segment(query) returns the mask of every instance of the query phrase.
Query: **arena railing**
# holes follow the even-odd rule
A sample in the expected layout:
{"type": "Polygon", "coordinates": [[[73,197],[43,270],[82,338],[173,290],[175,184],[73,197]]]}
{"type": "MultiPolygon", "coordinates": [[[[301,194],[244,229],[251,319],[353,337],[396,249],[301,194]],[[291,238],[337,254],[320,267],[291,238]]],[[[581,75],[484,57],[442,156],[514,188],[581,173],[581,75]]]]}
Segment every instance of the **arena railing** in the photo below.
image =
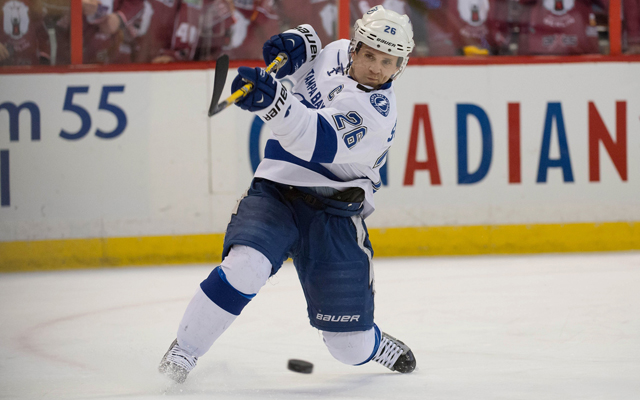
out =
{"type": "MultiPolygon", "coordinates": [[[[640,62],[640,55],[624,55],[622,49],[622,0],[610,0],[608,4],[608,54],[591,54],[562,56],[540,55],[526,56],[520,55],[498,56],[477,56],[469,57],[459,56],[443,57],[415,56],[410,59],[409,65],[478,65],[564,63],[604,62],[640,62]]],[[[70,0],[70,64],[57,66],[40,65],[36,66],[8,66],[0,67],[0,74],[59,73],[96,72],[149,71],[184,70],[197,70],[215,68],[215,61],[191,61],[160,64],[142,63],[120,64],[83,64],[83,27],[82,0],[70,0]]],[[[340,40],[349,38],[352,20],[350,14],[350,0],[336,0],[338,10],[337,27],[337,36],[340,40]]],[[[255,60],[231,60],[231,68],[243,65],[252,66],[262,66],[262,61],[255,60]]]]}

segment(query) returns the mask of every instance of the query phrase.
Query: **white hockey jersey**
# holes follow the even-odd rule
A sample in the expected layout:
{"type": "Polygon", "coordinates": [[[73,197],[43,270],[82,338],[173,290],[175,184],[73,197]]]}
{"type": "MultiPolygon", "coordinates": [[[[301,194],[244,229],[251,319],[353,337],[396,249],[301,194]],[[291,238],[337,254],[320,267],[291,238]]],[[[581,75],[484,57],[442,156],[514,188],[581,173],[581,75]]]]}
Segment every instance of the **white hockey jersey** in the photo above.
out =
{"type": "MultiPolygon", "coordinates": [[[[352,187],[359,187],[365,190],[363,217],[370,215],[374,209],[373,193],[381,187],[380,169],[386,161],[388,151],[394,140],[397,115],[395,95],[390,81],[375,91],[363,86],[346,74],[349,40],[338,40],[321,49],[316,36],[308,34],[305,38],[307,46],[307,60],[295,73],[288,77],[294,84],[290,92],[279,82],[276,90],[279,94],[270,106],[254,113],[265,122],[272,132],[264,150],[264,157],[257,169],[255,176],[290,185],[302,187],[329,187],[342,191],[352,187]],[[319,47],[313,48],[315,39],[319,47]]],[[[314,30],[309,26],[303,24],[300,28],[314,30]]]]}

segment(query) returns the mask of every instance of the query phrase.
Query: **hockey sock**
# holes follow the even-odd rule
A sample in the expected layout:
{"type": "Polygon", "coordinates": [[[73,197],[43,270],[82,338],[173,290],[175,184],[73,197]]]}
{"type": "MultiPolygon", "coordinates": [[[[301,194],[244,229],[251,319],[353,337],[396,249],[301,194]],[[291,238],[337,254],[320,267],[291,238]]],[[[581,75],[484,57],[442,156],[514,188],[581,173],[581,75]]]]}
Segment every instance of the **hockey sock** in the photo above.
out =
{"type": "Polygon", "coordinates": [[[193,356],[200,357],[206,353],[214,343],[235,320],[237,316],[226,311],[210,300],[199,286],[197,291],[189,303],[180,323],[177,335],[179,345],[193,356]]]}
{"type": "Polygon", "coordinates": [[[178,332],[178,344],[194,356],[199,357],[205,354],[213,344],[231,324],[235,320],[242,310],[255,295],[248,295],[240,292],[230,285],[222,268],[218,267],[211,272],[208,278],[203,281],[188,306],[180,324],[178,332]]]}
{"type": "Polygon", "coordinates": [[[189,304],[180,324],[178,335],[178,344],[197,358],[205,354],[213,344],[224,332],[238,316],[242,310],[266,282],[271,272],[271,265],[267,258],[258,251],[250,247],[238,245],[234,245],[219,267],[215,268],[207,279],[203,281],[189,304]]]}
{"type": "Polygon", "coordinates": [[[377,351],[380,341],[380,332],[374,324],[374,327],[366,331],[346,332],[332,332],[322,331],[323,341],[334,358],[343,363],[349,365],[360,365],[370,361],[377,351]]]}
{"type": "Polygon", "coordinates": [[[364,361],[361,363],[356,365],[360,365],[368,363],[376,354],[379,348],[381,340],[382,335],[381,332],[376,324],[374,324],[375,342],[373,350],[369,357],[364,361]]]}
{"type": "Polygon", "coordinates": [[[208,278],[203,281],[200,286],[202,290],[207,296],[212,301],[225,311],[237,316],[256,294],[245,294],[237,290],[229,283],[223,270],[221,267],[216,267],[211,273],[208,278]]]}

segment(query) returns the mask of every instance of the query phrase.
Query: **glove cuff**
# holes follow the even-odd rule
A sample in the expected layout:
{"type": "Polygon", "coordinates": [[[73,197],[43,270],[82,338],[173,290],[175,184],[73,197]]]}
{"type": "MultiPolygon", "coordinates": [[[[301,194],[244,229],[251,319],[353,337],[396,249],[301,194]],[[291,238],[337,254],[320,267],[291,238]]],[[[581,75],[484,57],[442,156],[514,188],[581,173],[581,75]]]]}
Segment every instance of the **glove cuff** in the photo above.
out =
{"type": "Polygon", "coordinates": [[[263,109],[254,112],[265,122],[273,120],[281,120],[288,116],[288,109],[291,104],[293,96],[287,91],[286,87],[277,81],[276,94],[273,101],[270,105],[263,109]]]}
{"type": "Polygon", "coordinates": [[[306,62],[313,61],[321,51],[322,47],[321,41],[319,37],[312,26],[308,24],[303,24],[295,28],[288,30],[282,33],[290,33],[295,34],[301,37],[305,43],[306,53],[306,62]]]}

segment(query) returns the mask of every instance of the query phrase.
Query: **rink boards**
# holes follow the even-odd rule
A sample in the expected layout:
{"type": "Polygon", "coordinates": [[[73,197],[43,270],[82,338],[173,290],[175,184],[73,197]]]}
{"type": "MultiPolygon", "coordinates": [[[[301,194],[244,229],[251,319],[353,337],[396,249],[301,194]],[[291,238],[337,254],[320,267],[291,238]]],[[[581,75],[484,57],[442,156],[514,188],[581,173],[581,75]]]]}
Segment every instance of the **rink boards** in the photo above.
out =
{"type": "MultiPolygon", "coordinates": [[[[397,83],[398,118],[395,139],[383,175],[383,187],[375,196],[377,210],[367,221],[377,256],[506,253],[640,249],[640,80],[640,63],[603,62],[566,64],[446,66],[410,66],[397,83]]],[[[0,271],[135,264],[219,261],[223,234],[232,208],[249,183],[268,132],[260,120],[234,106],[212,119],[207,116],[213,76],[213,70],[0,75],[0,271]]]]}

